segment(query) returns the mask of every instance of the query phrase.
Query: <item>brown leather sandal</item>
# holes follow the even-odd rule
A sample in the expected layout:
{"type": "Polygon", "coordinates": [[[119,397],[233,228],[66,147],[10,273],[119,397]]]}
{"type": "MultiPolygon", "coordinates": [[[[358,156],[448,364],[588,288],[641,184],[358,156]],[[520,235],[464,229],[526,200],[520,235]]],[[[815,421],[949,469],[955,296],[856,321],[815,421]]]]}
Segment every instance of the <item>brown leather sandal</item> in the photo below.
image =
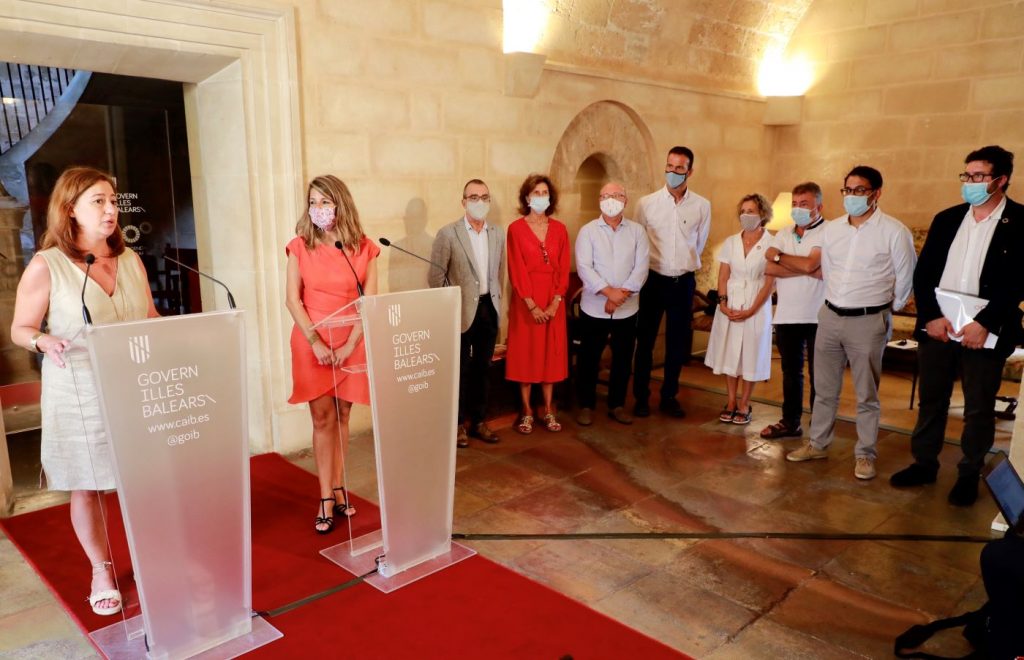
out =
{"type": "Polygon", "coordinates": [[[795,428],[791,427],[785,420],[780,420],[778,423],[770,425],[761,431],[760,436],[764,439],[779,439],[789,437],[801,437],[803,433],[802,429],[799,425],[795,428]]]}

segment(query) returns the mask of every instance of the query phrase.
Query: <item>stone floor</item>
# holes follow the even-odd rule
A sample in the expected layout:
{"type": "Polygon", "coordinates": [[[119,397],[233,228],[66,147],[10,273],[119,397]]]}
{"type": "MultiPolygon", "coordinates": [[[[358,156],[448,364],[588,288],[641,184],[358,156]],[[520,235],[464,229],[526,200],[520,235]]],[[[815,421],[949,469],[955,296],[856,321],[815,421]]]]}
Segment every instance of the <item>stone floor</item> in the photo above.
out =
{"type": "MultiPolygon", "coordinates": [[[[755,436],[760,427],[779,418],[778,407],[758,402],[749,428],[718,423],[722,382],[698,367],[684,369],[682,401],[689,415],[680,421],[657,415],[629,426],[616,425],[599,413],[592,427],[579,427],[563,412],[564,432],[552,435],[539,427],[530,437],[512,432],[510,415],[496,421],[503,442],[459,450],[455,510],[456,533],[698,532],[707,538],[682,540],[616,540],[478,541],[470,543],[478,552],[698,658],[875,658],[892,656],[892,639],[910,625],[977,607],[985,599],[977,568],[981,545],[929,542],[775,540],[714,538],[720,532],[815,532],[987,534],[996,509],[987,494],[970,510],[950,508],[944,498],[955,477],[956,447],[946,447],[938,485],[911,492],[890,489],[887,476],[908,463],[908,435],[888,430],[880,436],[879,478],[865,483],[853,478],[853,425],[841,422],[828,461],[788,464],[782,455],[800,442],[766,443],[755,436]]],[[[91,648],[10,542],[0,537],[0,656],[19,658],[92,656],[91,648]]],[[[349,462],[350,489],[369,499],[377,499],[372,442],[368,435],[354,439],[349,462]]],[[[928,647],[933,652],[957,655],[969,650],[955,633],[948,633],[928,647]]],[[[907,407],[909,383],[884,391],[886,413],[907,407]]],[[[312,469],[309,453],[293,457],[296,464],[312,469]]],[[[53,498],[31,499],[33,508],[53,502],[53,498]]],[[[999,423],[1004,445],[1010,422],[999,423]]]]}

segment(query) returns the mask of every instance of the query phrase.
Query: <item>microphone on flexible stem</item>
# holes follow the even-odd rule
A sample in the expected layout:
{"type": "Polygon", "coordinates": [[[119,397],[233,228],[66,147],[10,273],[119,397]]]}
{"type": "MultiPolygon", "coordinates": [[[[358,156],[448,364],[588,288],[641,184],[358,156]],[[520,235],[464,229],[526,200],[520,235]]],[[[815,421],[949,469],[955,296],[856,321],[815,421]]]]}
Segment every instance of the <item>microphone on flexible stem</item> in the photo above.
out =
{"type": "Polygon", "coordinates": [[[84,322],[87,326],[92,324],[91,315],[85,302],[85,292],[88,281],[88,277],[91,266],[96,262],[96,257],[91,253],[87,253],[85,256],[86,269],[85,270],[85,276],[81,292],[82,312],[84,322]]]}
{"type": "Polygon", "coordinates": [[[228,303],[230,309],[236,309],[235,301],[232,294],[226,284],[208,274],[198,270],[179,261],[170,257],[165,254],[164,259],[173,263],[187,270],[210,280],[223,287],[227,294],[228,303]]]}
{"type": "Polygon", "coordinates": [[[450,281],[448,275],[448,270],[440,265],[426,258],[405,249],[393,243],[388,239],[384,237],[380,237],[378,240],[383,246],[392,248],[426,263],[444,272],[443,286],[450,286],[450,281]]]}
{"type": "Polygon", "coordinates": [[[360,297],[364,297],[365,293],[363,287],[349,258],[344,250],[344,246],[341,241],[336,241],[334,245],[342,254],[350,268],[355,279],[357,291],[360,297]]]}

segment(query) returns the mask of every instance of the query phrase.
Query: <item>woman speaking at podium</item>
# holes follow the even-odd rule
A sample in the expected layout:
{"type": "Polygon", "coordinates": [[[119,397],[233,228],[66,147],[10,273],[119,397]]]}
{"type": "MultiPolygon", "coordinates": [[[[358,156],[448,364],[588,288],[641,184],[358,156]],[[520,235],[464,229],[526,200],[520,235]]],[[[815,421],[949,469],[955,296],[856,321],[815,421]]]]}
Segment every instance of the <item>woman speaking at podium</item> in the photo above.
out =
{"type": "Polygon", "coordinates": [[[58,179],[49,201],[46,230],[40,251],[30,261],[18,285],[11,334],[14,343],[43,355],[41,407],[41,459],[48,489],[71,491],[71,520],[76,535],[92,566],[90,604],[95,614],[112,615],[121,610],[122,601],[114,577],[103,525],[103,492],[116,486],[94,379],[82,331],[87,309],[92,322],[98,324],[157,317],[147,277],[140,258],[125,246],[118,223],[118,210],[114,178],[99,170],[76,166],[65,171],[58,179]]]}
{"type": "Polygon", "coordinates": [[[307,188],[308,207],[296,225],[296,235],[286,246],[287,257],[286,306],[294,321],[290,342],[292,357],[293,391],[288,403],[299,404],[308,402],[313,426],[313,446],[319,481],[320,497],[314,526],[316,533],[325,534],[334,529],[334,514],[353,515],[342,480],[349,435],[349,418],[352,403],[369,404],[368,380],[365,373],[350,373],[337,367],[364,363],[361,325],[334,328],[329,336],[326,330],[313,329],[313,325],[363,294],[377,294],[377,256],[381,250],[364,235],[353,199],[345,183],[331,175],[315,177],[307,188]]]}

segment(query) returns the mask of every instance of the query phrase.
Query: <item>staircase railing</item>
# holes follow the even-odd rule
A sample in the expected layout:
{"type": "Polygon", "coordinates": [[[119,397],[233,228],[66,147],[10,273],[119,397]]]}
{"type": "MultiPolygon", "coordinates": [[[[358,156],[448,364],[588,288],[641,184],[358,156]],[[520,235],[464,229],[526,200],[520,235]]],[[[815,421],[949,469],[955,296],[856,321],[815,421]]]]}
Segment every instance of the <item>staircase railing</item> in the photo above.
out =
{"type": "Polygon", "coordinates": [[[14,63],[0,63],[0,95],[2,102],[0,109],[0,156],[8,151],[35,128],[53,109],[76,74],[76,70],[14,63]]]}

